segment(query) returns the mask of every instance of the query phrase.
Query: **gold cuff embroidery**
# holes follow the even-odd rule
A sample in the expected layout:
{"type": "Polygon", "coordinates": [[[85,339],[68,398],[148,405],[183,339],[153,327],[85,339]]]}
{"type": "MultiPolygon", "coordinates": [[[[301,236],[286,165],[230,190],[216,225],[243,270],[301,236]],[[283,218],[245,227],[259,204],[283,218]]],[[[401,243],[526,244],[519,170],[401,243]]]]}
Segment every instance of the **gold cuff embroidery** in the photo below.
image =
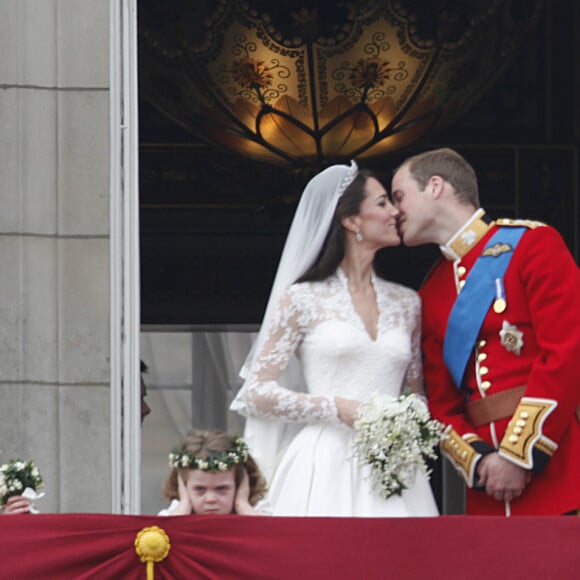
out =
{"type": "Polygon", "coordinates": [[[471,441],[482,440],[478,436],[471,434],[467,435],[463,438],[449,425],[444,431],[440,447],[441,451],[451,462],[460,475],[462,476],[469,487],[474,487],[475,466],[477,461],[481,456],[470,444],[471,441]]]}
{"type": "Polygon", "coordinates": [[[500,455],[526,469],[533,469],[533,452],[534,446],[551,456],[557,448],[556,444],[542,435],[542,429],[544,422],[548,416],[557,406],[557,402],[550,399],[523,397],[515,411],[500,444],[499,451],[500,455]]]}
{"type": "Polygon", "coordinates": [[[543,436],[536,442],[535,447],[536,449],[542,452],[550,457],[552,457],[558,447],[556,443],[544,436],[543,436]]]}

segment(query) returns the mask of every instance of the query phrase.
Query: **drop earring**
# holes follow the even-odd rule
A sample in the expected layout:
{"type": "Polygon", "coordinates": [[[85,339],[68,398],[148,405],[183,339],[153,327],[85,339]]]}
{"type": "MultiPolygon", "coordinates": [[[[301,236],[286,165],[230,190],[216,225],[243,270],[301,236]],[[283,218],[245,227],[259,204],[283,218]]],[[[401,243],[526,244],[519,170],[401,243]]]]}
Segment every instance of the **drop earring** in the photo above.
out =
{"type": "Polygon", "coordinates": [[[356,232],[355,237],[355,238],[357,242],[361,242],[363,241],[363,237],[361,232],[359,228],[356,232]]]}

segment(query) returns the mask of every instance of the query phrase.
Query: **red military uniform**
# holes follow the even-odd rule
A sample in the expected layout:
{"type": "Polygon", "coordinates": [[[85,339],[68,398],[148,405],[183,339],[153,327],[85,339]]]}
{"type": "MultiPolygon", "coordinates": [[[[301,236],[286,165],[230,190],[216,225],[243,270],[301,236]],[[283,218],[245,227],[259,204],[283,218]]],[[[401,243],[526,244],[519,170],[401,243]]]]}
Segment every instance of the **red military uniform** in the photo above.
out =
{"type": "MultiPolygon", "coordinates": [[[[428,399],[433,416],[448,425],[441,450],[467,482],[467,514],[558,514],[580,508],[580,422],[575,413],[580,403],[580,271],[558,232],[544,224],[514,220],[502,220],[489,224],[482,220],[483,211],[479,210],[466,225],[442,250],[445,257],[437,264],[420,291],[423,302],[423,347],[425,359],[424,370],[428,399]],[[462,389],[456,387],[443,360],[443,347],[448,318],[454,303],[476,261],[499,226],[510,227],[515,225],[527,228],[515,250],[498,290],[501,300],[486,313],[463,378],[462,389]],[[471,489],[477,482],[476,466],[481,456],[493,451],[534,473],[520,498],[509,502],[498,501],[481,491],[471,489]]],[[[498,246],[498,252],[509,251],[498,246]]]]}

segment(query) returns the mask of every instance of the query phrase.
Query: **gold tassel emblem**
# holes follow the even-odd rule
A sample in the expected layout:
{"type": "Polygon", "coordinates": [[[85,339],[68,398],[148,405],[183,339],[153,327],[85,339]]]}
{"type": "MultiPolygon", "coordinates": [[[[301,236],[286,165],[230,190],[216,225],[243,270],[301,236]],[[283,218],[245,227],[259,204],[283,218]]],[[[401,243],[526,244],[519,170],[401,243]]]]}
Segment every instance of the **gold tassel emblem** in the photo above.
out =
{"type": "Polygon", "coordinates": [[[154,580],[154,563],[163,561],[169,553],[171,546],[169,538],[166,532],[157,526],[145,527],[137,533],[134,543],[136,552],[140,558],[141,562],[146,562],[147,572],[147,580],[154,580]]]}

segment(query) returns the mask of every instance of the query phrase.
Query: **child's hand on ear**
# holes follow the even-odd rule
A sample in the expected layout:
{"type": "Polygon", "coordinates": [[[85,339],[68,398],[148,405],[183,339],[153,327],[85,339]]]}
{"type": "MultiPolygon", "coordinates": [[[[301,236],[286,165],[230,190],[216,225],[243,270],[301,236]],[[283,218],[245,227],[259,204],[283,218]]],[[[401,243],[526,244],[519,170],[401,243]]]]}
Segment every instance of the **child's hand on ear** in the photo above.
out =
{"type": "Polygon", "coordinates": [[[249,502],[250,492],[250,482],[247,470],[244,467],[243,472],[243,477],[237,489],[234,504],[235,512],[240,515],[255,515],[257,512],[249,502]]]}
{"type": "Polygon", "coordinates": [[[183,476],[183,475],[180,471],[177,476],[178,487],[179,503],[172,511],[171,509],[170,515],[188,515],[192,513],[193,509],[183,476]]]}

